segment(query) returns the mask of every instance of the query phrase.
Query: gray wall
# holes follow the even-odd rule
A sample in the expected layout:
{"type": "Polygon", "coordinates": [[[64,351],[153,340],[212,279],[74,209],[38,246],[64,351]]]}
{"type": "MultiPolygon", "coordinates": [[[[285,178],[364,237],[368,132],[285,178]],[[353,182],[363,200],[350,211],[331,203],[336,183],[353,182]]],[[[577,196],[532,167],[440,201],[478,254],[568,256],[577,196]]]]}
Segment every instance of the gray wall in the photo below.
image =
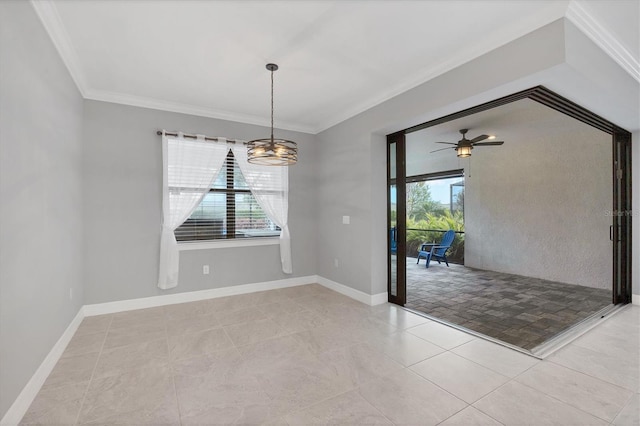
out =
{"type": "Polygon", "coordinates": [[[83,300],[82,273],[83,248],[82,221],[82,98],[29,2],[1,1],[0,6],[0,409],[1,419],[79,310],[83,300]],[[73,300],[68,296],[73,289],[73,300]]]}
{"type": "Polygon", "coordinates": [[[84,303],[89,304],[207,289],[316,274],[315,243],[317,206],[313,189],[315,185],[315,155],[314,135],[276,130],[276,135],[299,142],[299,163],[290,167],[289,222],[292,240],[293,275],[282,274],[278,245],[181,251],[179,286],[170,290],[157,289],[161,216],[161,138],[155,134],[158,129],[174,130],[248,140],[268,136],[269,128],[228,121],[95,101],[84,101],[84,172],[85,296],[84,303]],[[211,275],[202,275],[203,264],[210,265],[211,275]]]}
{"type": "MultiPolygon", "coordinates": [[[[318,176],[318,202],[321,207],[318,223],[323,232],[318,232],[318,257],[317,274],[369,294],[375,294],[386,291],[387,268],[386,263],[387,232],[386,227],[386,160],[385,135],[451,112],[495,98],[497,92],[505,95],[517,91],[516,87],[505,84],[562,63],[565,51],[556,41],[564,36],[563,21],[558,21],[459,67],[318,134],[319,153],[318,176]],[[341,225],[342,215],[351,215],[351,225],[341,225]],[[495,67],[508,60],[510,67],[495,67]],[[486,92],[503,85],[501,89],[490,93],[486,92]],[[338,259],[338,268],[333,262],[338,259]]],[[[523,82],[527,87],[534,84],[523,82]]]]}
{"type": "Polygon", "coordinates": [[[370,294],[386,291],[387,262],[386,258],[387,238],[386,212],[386,177],[384,135],[537,85],[544,85],[564,96],[579,101],[582,105],[631,130],[638,129],[638,84],[629,76],[625,76],[619,67],[571,24],[564,20],[559,20],[467,63],[320,133],[318,137],[319,152],[318,159],[318,203],[322,207],[318,221],[321,230],[318,234],[318,257],[317,274],[370,294]],[[351,215],[351,225],[341,225],[342,215],[351,215]],[[590,63],[589,69],[584,70],[584,63],[590,63]],[[333,259],[339,260],[337,269],[333,259]]]}

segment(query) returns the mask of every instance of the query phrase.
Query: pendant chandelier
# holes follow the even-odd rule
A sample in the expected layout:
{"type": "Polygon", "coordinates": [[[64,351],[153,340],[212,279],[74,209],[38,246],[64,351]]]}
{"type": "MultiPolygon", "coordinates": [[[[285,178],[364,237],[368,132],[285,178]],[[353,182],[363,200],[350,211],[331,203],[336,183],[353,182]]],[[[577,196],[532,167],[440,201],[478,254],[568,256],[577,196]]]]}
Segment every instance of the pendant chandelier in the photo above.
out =
{"type": "Polygon", "coordinates": [[[274,71],[278,70],[278,65],[270,63],[265,68],[271,72],[271,138],[252,140],[247,143],[248,151],[248,162],[253,164],[273,166],[283,166],[295,164],[297,161],[297,146],[296,142],[287,140],[274,138],[274,98],[273,94],[274,80],[273,75],[274,71]]]}

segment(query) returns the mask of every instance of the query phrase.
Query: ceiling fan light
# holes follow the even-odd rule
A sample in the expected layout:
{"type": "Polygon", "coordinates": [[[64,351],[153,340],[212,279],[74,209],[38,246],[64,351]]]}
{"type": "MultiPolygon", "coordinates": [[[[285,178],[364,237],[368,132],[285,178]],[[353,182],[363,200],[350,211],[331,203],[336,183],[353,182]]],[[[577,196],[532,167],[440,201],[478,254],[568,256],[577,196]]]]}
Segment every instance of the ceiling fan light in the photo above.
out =
{"type": "Polygon", "coordinates": [[[472,147],[470,146],[460,146],[456,148],[457,156],[461,158],[471,157],[471,151],[472,147]]]}

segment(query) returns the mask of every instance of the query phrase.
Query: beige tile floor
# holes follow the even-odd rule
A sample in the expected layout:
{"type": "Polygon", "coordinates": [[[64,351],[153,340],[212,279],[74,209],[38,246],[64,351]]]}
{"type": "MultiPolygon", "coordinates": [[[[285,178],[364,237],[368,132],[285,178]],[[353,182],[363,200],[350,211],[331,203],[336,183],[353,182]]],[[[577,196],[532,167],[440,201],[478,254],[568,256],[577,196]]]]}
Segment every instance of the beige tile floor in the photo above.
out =
{"type": "Polygon", "coordinates": [[[85,318],[21,423],[25,424],[178,425],[249,424],[296,425],[300,424],[493,425],[553,424],[562,425],[639,425],[639,363],[640,307],[630,306],[544,361],[539,360],[438,324],[390,304],[368,307],[316,284],[108,315],[85,318]]]}

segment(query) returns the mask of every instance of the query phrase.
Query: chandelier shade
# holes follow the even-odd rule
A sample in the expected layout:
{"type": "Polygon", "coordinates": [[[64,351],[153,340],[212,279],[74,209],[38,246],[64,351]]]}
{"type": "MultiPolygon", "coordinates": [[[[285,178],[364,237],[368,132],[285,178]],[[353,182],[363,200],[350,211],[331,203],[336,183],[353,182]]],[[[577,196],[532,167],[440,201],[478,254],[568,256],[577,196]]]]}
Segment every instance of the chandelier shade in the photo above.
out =
{"type": "Polygon", "coordinates": [[[247,162],[254,164],[272,166],[285,166],[297,163],[297,146],[296,142],[287,140],[274,138],[274,82],[273,73],[278,69],[278,65],[270,63],[265,66],[271,73],[271,134],[270,138],[266,138],[253,140],[247,143],[248,155],[247,162]]]}
{"type": "Polygon", "coordinates": [[[297,163],[297,144],[291,141],[280,139],[267,138],[249,141],[247,145],[248,149],[248,161],[254,164],[278,166],[283,166],[297,163]]]}

